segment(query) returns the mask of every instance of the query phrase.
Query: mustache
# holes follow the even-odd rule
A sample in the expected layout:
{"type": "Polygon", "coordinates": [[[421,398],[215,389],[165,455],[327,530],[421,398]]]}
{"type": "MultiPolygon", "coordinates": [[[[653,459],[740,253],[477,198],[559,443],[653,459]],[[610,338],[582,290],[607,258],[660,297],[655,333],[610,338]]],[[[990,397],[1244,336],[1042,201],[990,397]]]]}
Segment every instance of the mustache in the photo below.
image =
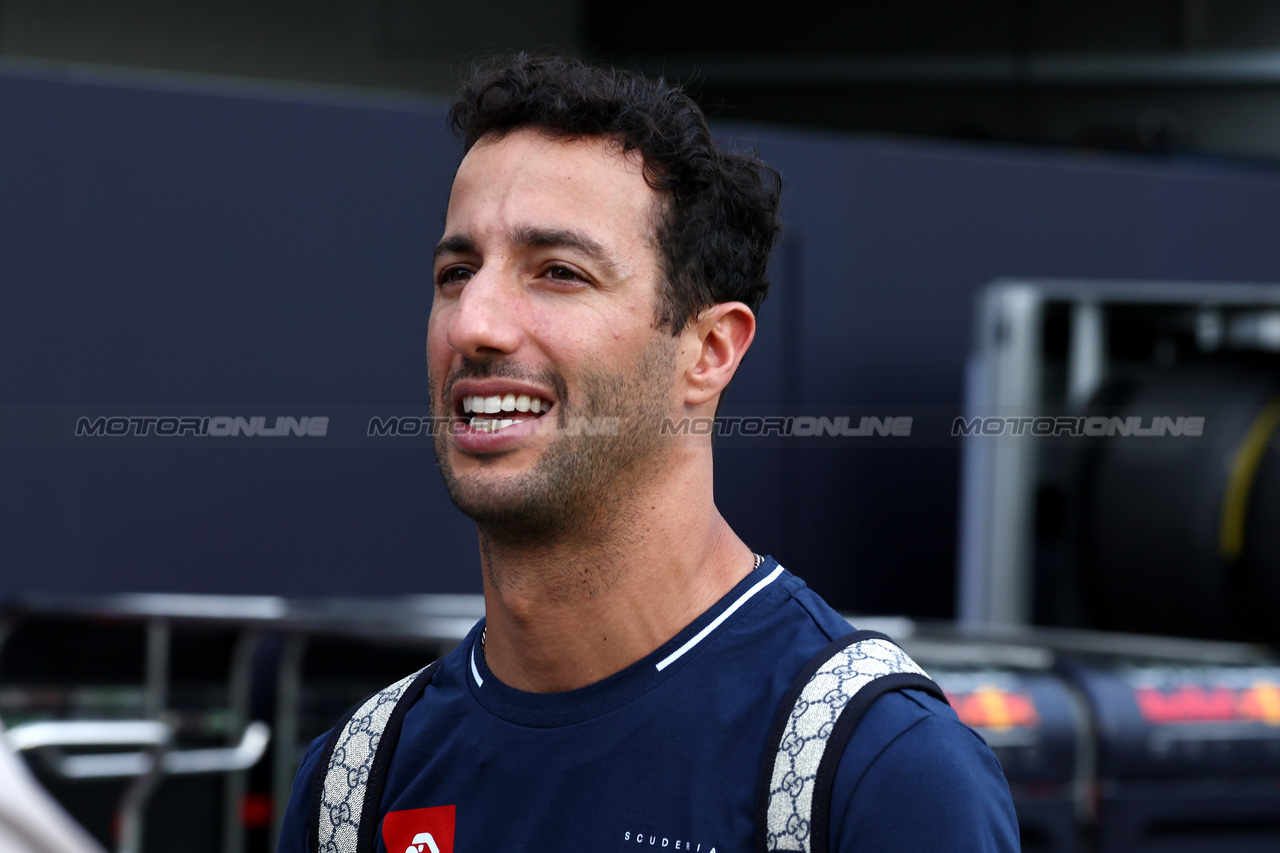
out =
{"type": "Polygon", "coordinates": [[[494,378],[509,379],[552,388],[561,403],[567,403],[568,391],[562,376],[556,371],[534,371],[512,362],[504,360],[475,360],[465,359],[450,372],[446,379],[440,397],[445,400],[453,399],[452,389],[458,382],[469,379],[479,379],[494,378]]]}

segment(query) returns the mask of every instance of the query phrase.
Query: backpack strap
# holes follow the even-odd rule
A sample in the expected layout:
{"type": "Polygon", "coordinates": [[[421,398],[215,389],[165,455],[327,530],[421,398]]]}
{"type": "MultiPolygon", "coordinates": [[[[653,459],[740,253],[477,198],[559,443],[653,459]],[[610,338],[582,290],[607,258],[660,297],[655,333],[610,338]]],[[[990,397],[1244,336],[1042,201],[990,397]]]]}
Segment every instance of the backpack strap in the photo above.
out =
{"type": "Polygon", "coordinates": [[[405,714],[422,694],[438,667],[437,661],[374,694],[352,709],[330,733],[313,777],[308,825],[314,833],[314,850],[318,853],[374,853],[381,796],[388,768],[397,743],[405,714]]]}
{"type": "Polygon", "coordinates": [[[833,779],[845,748],[860,718],[876,699],[888,691],[919,688],[946,703],[943,692],[914,661],[885,635],[874,631],[858,631],[835,640],[815,656],[799,674],[777,711],[758,788],[756,853],[827,853],[833,779]]]}

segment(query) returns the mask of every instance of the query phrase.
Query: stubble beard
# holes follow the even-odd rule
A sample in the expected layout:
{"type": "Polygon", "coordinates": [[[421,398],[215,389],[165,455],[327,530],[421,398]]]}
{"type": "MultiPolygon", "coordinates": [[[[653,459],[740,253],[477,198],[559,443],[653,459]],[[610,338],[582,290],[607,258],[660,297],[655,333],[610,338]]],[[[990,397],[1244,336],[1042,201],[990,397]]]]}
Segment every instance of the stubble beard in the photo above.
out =
{"type": "MultiPolygon", "coordinates": [[[[611,528],[616,531],[637,512],[635,501],[646,486],[660,475],[667,450],[660,436],[662,420],[669,415],[675,371],[675,340],[659,332],[626,373],[613,375],[592,371],[582,372],[571,400],[560,375],[532,377],[560,393],[556,427],[561,431],[546,446],[531,470],[519,475],[486,475],[485,468],[499,459],[482,461],[480,470],[463,478],[454,471],[449,458],[450,437],[439,430],[434,437],[435,455],[453,504],[477,523],[483,549],[502,547],[530,548],[570,541],[603,541],[611,537],[600,535],[611,528]],[[610,418],[618,419],[617,433],[598,435],[564,431],[572,424],[599,424],[610,418]]],[[[485,363],[466,368],[467,376],[520,376],[498,364],[485,363]]],[[[444,405],[433,386],[430,396],[435,406],[444,405]]]]}

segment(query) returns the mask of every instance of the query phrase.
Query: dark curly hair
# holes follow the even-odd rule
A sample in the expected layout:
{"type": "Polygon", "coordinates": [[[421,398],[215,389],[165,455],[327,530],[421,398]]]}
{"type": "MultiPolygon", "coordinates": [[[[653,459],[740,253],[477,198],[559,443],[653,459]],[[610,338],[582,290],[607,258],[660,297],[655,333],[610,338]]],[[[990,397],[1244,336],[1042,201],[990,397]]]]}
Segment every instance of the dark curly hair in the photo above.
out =
{"type": "Polygon", "coordinates": [[[642,156],[646,181],[669,201],[658,218],[657,233],[665,276],[656,324],[676,334],[708,307],[720,302],[741,301],[755,312],[768,293],[768,258],[782,228],[778,217],[781,177],[755,154],[722,150],[713,140],[702,111],[682,89],[663,80],[561,56],[537,56],[520,53],[477,68],[448,115],[449,125],[464,144],[464,155],[482,138],[530,127],[559,138],[608,137],[642,156]]]}

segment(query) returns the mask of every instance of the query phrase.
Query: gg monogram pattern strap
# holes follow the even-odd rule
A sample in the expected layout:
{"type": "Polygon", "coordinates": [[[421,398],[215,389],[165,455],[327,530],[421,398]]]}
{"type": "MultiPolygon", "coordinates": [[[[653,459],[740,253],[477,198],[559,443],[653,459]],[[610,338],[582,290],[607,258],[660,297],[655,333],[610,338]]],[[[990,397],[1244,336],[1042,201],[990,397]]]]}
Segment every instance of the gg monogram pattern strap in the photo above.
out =
{"type": "Polygon", "coordinates": [[[322,853],[357,853],[360,828],[370,776],[384,730],[399,701],[420,674],[421,670],[398,681],[372,696],[353,712],[337,737],[325,773],[318,812],[318,850],[322,853]]]}
{"type": "MultiPolygon", "coordinates": [[[[831,744],[839,719],[859,693],[878,680],[891,676],[883,685],[934,688],[923,669],[887,638],[872,632],[861,632],[842,648],[819,655],[819,665],[808,674],[783,721],[781,738],[773,742],[776,750],[768,780],[765,820],[765,850],[813,853],[826,850],[826,818],[829,810],[830,780],[824,786],[820,780],[820,769],[833,775],[839,755],[822,760],[830,744],[841,751],[857,719],[845,720],[843,738],[839,744],[831,744]],[[908,674],[906,681],[897,677],[908,674]]],[[[870,691],[865,696],[873,699],[880,691],[870,691]]]]}

